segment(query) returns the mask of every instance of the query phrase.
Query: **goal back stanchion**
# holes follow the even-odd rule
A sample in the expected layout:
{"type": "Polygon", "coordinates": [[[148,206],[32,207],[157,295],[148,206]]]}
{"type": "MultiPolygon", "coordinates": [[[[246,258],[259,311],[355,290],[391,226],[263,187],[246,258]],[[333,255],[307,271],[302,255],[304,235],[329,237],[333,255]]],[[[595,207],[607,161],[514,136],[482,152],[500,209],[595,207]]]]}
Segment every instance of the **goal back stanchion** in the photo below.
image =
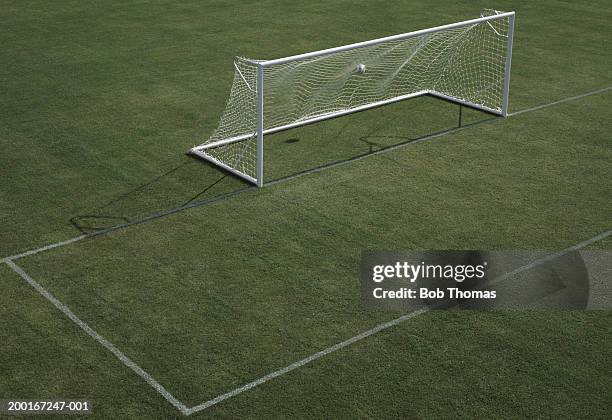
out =
{"type": "Polygon", "coordinates": [[[513,43],[514,25],[515,15],[513,11],[508,20],[507,48],[505,67],[504,70],[504,84],[503,93],[502,116],[507,118],[509,111],[508,109],[509,105],[509,97],[510,77],[511,67],[512,53],[513,43]]]}
{"type": "Polygon", "coordinates": [[[190,149],[191,153],[209,161],[259,186],[263,186],[264,135],[424,95],[429,95],[502,116],[508,116],[508,100],[514,20],[514,12],[504,13],[486,9],[479,18],[403,34],[278,59],[262,61],[237,57],[234,63],[234,79],[229,99],[218,126],[207,142],[190,149]]]}
{"type": "Polygon", "coordinates": [[[264,112],[263,114],[264,106],[264,67],[262,64],[258,64],[257,69],[257,166],[257,179],[256,183],[258,187],[263,187],[263,164],[264,132],[264,112]]]}

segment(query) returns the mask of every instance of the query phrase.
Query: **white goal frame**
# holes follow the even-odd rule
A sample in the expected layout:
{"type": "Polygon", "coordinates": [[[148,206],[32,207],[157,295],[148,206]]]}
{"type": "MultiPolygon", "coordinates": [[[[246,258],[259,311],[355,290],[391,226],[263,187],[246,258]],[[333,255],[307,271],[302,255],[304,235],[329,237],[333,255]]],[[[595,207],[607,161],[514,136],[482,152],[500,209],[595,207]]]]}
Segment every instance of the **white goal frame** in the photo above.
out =
{"type": "Polygon", "coordinates": [[[264,171],[263,167],[264,153],[264,135],[270,134],[341,116],[424,95],[429,95],[504,117],[508,117],[508,101],[514,28],[515,12],[512,11],[425,29],[327,49],[271,60],[259,61],[243,59],[256,66],[257,71],[256,80],[256,97],[257,127],[255,133],[242,135],[203,144],[190,149],[189,153],[206,160],[260,187],[264,185],[264,171]],[[307,58],[320,57],[336,53],[379,44],[390,41],[403,40],[427,34],[505,18],[508,20],[507,48],[504,72],[502,105],[501,110],[496,109],[450,96],[431,90],[423,90],[385,100],[374,102],[348,109],[327,113],[281,126],[266,129],[264,125],[264,69],[270,66],[288,63],[307,58]],[[242,172],[221,161],[209,154],[205,150],[253,138],[256,134],[257,140],[257,155],[256,178],[242,172]]]}

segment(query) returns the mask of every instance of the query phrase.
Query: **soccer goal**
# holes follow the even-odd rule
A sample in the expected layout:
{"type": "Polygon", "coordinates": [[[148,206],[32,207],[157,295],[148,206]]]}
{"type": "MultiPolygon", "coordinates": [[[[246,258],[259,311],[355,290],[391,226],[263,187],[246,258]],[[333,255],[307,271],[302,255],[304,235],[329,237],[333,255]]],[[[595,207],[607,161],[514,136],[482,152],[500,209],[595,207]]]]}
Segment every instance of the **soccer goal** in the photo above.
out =
{"type": "Polygon", "coordinates": [[[271,60],[255,60],[237,57],[234,62],[234,78],[229,98],[217,128],[206,142],[191,149],[190,153],[209,161],[259,186],[264,184],[264,135],[424,95],[430,95],[502,116],[507,116],[514,19],[515,12],[501,12],[485,9],[479,18],[324,50],[271,60]]]}

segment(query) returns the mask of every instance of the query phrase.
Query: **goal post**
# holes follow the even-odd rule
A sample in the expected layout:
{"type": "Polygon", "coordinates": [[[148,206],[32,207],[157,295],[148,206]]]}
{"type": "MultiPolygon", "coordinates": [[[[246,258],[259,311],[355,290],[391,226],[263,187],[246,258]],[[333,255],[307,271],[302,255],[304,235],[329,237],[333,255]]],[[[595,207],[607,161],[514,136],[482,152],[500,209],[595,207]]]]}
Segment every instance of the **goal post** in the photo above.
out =
{"type": "Polygon", "coordinates": [[[508,100],[515,13],[485,9],[479,18],[353,44],[271,60],[255,60],[237,57],[234,62],[234,78],[228,101],[217,128],[206,142],[191,149],[190,153],[209,161],[261,187],[264,179],[264,135],[269,134],[424,95],[434,96],[504,117],[508,115],[508,100]]]}

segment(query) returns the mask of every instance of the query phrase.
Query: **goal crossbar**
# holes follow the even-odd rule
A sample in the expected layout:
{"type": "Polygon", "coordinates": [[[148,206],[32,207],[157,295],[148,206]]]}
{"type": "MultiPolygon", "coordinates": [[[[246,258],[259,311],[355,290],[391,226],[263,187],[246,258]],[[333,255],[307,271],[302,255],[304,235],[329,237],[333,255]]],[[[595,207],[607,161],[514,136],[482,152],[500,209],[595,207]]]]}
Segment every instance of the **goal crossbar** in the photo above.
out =
{"type": "Polygon", "coordinates": [[[493,20],[498,20],[507,17],[514,17],[515,11],[496,14],[489,16],[483,16],[473,19],[439,26],[380,38],[346,45],[297,55],[276,59],[260,61],[252,60],[248,60],[253,63],[266,67],[279,64],[283,64],[307,58],[319,57],[339,52],[371,46],[391,41],[396,41],[403,40],[436,32],[463,27],[493,20]]]}
{"type": "MultiPolygon", "coordinates": [[[[244,58],[237,59],[252,66],[250,76],[234,62],[235,69],[243,84],[249,89],[254,106],[252,110],[252,130],[243,130],[237,135],[211,137],[208,142],[192,148],[189,152],[259,186],[263,186],[263,136],[318,122],[425,95],[429,95],[504,117],[508,116],[508,99],[515,12],[496,12],[493,14],[473,19],[347,45],[270,60],[255,60],[244,58]],[[268,129],[264,125],[264,71],[268,68],[275,68],[301,61],[309,64],[332,55],[388,43],[396,42],[480,24],[485,22],[499,38],[505,38],[505,57],[503,67],[503,85],[499,104],[495,102],[496,108],[483,103],[473,102],[460,95],[454,96],[432,89],[423,89],[342,109],[308,114],[284,124],[272,124],[268,129]],[[256,152],[245,150],[234,152],[233,163],[243,160],[243,156],[248,156],[257,164],[247,170],[212,153],[215,149],[220,150],[225,147],[232,147],[241,142],[249,143],[256,140],[256,152]],[[507,19],[507,29],[505,33],[500,33],[491,21],[507,19]]],[[[419,51],[417,46],[413,55],[419,51]]],[[[228,107],[232,105],[228,101],[228,107]]]]}

